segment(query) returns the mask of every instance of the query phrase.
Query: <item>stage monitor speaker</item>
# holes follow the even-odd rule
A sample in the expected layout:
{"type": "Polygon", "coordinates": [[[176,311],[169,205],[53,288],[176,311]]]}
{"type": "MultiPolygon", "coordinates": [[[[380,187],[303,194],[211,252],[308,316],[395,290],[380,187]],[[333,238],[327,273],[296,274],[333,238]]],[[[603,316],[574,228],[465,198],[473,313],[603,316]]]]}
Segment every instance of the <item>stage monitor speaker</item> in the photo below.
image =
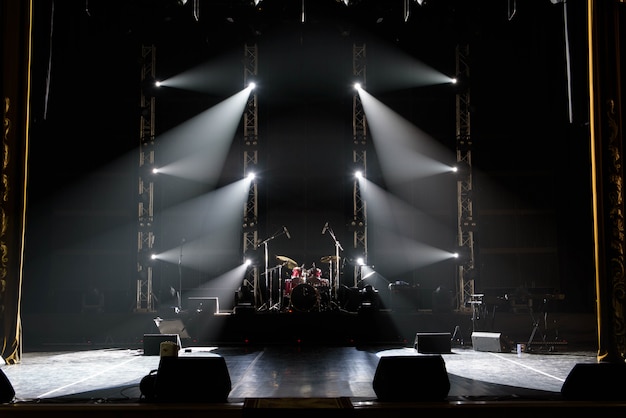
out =
{"type": "Polygon", "coordinates": [[[9,403],[13,401],[15,397],[15,391],[13,387],[8,379],[1,369],[0,372],[0,403],[9,403]]]}
{"type": "Polygon", "coordinates": [[[501,333],[483,332],[473,332],[471,336],[472,340],[472,344],[474,351],[495,352],[510,352],[511,348],[501,333]]]}
{"type": "Polygon", "coordinates": [[[149,381],[155,386],[148,388],[145,382],[141,389],[147,400],[159,402],[186,402],[190,403],[197,402],[226,402],[231,389],[231,380],[224,357],[218,356],[183,356],[181,357],[161,357],[158,369],[149,381]]]}
{"type": "Polygon", "coordinates": [[[419,353],[430,354],[447,353],[451,352],[451,333],[417,333],[415,338],[414,347],[419,353]]]}
{"type": "Polygon", "coordinates": [[[442,401],[447,398],[450,388],[450,382],[442,355],[416,355],[414,356],[384,356],[380,358],[373,381],[373,388],[379,401],[411,402],[416,401],[442,401]]]}
{"type": "Polygon", "coordinates": [[[182,348],[182,345],[179,334],[144,334],[143,339],[143,355],[160,355],[160,343],[167,341],[173,342],[177,344],[179,348],[182,348]]]}
{"type": "Polygon", "coordinates": [[[626,366],[623,362],[617,363],[580,363],[575,365],[570,372],[561,388],[561,394],[568,400],[593,401],[626,401],[626,382],[623,377],[626,376],[626,366]]]}

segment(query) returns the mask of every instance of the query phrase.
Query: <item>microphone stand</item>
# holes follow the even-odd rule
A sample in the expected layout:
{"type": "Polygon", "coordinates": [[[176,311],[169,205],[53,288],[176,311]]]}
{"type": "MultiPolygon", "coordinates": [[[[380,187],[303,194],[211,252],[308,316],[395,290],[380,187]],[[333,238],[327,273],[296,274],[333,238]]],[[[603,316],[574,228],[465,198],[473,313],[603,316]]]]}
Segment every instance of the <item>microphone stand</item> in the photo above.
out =
{"type": "Polygon", "coordinates": [[[333,277],[332,270],[333,272],[332,259],[331,262],[331,270],[330,268],[331,274],[330,283],[332,290],[333,288],[334,293],[333,297],[337,298],[336,297],[338,293],[339,277],[339,250],[344,251],[340,243],[337,239],[330,225],[327,229],[334,242],[335,246],[335,260],[336,266],[335,264],[336,270],[333,277]]]}
{"type": "MultiPolygon", "coordinates": [[[[265,285],[266,291],[268,290],[268,281],[269,271],[268,265],[269,259],[268,246],[268,242],[282,235],[287,233],[284,227],[281,230],[275,233],[271,236],[262,241],[257,247],[257,249],[259,245],[264,245],[264,265],[265,285]]],[[[269,307],[272,307],[272,289],[269,289],[269,307]]],[[[255,287],[255,301],[258,293],[257,286],[258,288],[258,283],[255,287]]],[[[268,307],[264,302],[259,309],[260,310],[268,307]]],[[[269,285],[271,285],[270,281],[269,285]]]]}
{"type": "Polygon", "coordinates": [[[185,241],[184,237],[181,241],[180,252],[178,261],[179,279],[178,301],[178,307],[179,311],[182,311],[182,268],[183,248],[185,241]]]}

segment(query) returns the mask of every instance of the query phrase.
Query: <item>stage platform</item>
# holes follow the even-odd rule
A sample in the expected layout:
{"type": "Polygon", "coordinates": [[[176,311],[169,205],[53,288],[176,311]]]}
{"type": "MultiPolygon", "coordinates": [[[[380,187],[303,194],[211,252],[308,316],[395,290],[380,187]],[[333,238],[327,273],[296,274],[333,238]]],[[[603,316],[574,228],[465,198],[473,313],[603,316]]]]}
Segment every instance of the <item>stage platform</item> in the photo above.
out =
{"type": "MultiPolygon", "coordinates": [[[[363,312],[279,312],[250,309],[238,312],[181,312],[174,318],[162,318],[152,313],[24,316],[24,352],[21,364],[2,366],[2,370],[17,394],[15,400],[0,406],[0,414],[7,417],[18,416],[85,415],[107,417],[156,417],[182,414],[187,417],[246,418],[278,415],[282,418],[328,414],[337,417],[370,418],[387,417],[391,414],[426,414],[449,418],[461,415],[486,417],[523,416],[551,417],[556,414],[593,413],[611,417],[624,416],[626,401],[565,398],[561,391],[570,374],[579,365],[596,365],[595,318],[588,314],[550,313],[540,325],[529,313],[504,313],[492,318],[476,318],[466,312],[394,312],[382,310],[363,312]],[[141,388],[142,379],[159,368],[160,355],[146,353],[146,337],[163,336],[174,331],[181,339],[180,357],[221,357],[225,359],[231,387],[224,402],[149,402],[141,388]],[[442,357],[450,387],[444,399],[424,399],[423,393],[439,386],[443,375],[425,363],[389,372],[388,391],[416,388],[413,400],[393,401],[381,399],[374,385],[381,357],[404,357],[428,358],[442,357]],[[418,336],[450,336],[449,343],[441,347],[440,353],[422,353],[415,344],[418,336]],[[474,334],[487,335],[489,339],[474,347],[474,334]],[[535,342],[528,343],[536,323],[535,342]]],[[[170,383],[190,389],[215,385],[216,374],[199,370],[170,383]]],[[[580,390],[595,390],[594,381],[585,379],[580,390]]]]}
{"type": "Polygon", "coordinates": [[[225,312],[203,311],[187,311],[161,316],[157,313],[141,312],[122,314],[61,314],[27,315],[23,317],[24,347],[28,350],[44,350],[58,346],[86,346],[91,347],[124,346],[130,348],[142,348],[144,334],[180,334],[185,345],[247,344],[252,345],[266,345],[291,343],[341,345],[413,343],[418,332],[451,333],[455,346],[471,346],[471,334],[476,331],[500,333],[507,342],[514,346],[521,343],[539,349],[548,349],[560,344],[593,349],[597,343],[596,323],[594,314],[552,312],[546,316],[507,312],[485,317],[476,317],[470,312],[434,312],[430,310],[418,311],[365,310],[357,312],[338,311],[310,312],[259,311],[253,308],[225,312]]]}

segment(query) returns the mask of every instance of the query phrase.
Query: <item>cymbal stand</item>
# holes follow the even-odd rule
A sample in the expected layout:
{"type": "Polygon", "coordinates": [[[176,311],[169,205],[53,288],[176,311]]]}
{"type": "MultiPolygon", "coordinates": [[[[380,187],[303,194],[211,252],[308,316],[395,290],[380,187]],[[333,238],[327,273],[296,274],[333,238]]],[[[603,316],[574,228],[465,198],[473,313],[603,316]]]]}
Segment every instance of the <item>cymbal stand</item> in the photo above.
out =
{"type": "MultiPolygon", "coordinates": [[[[272,306],[272,289],[269,289],[270,282],[268,278],[269,276],[269,271],[268,264],[269,260],[268,243],[272,240],[282,235],[288,233],[284,227],[272,235],[259,243],[257,246],[257,249],[259,245],[264,245],[264,265],[265,273],[264,271],[265,279],[265,288],[267,293],[268,288],[269,292],[268,304],[263,303],[259,309],[262,310],[272,306]]],[[[258,289],[255,289],[255,302],[256,300],[256,296],[259,292],[258,289]]],[[[265,299],[262,298],[261,301],[265,299]]]]}
{"type": "Polygon", "coordinates": [[[329,233],[333,240],[335,245],[335,274],[333,274],[333,262],[331,259],[330,268],[330,285],[333,290],[334,294],[331,295],[331,299],[336,297],[338,293],[339,281],[339,274],[340,276],[339,267],[339,250],[344,251],[340,243],[337,239],[335,233],[329,225],[328,229],[329,233]]]}
{"type": "MultiPolygon", "coordinates": [[[[274,304],[273,305],[270,301],[270,310],[280,310],[282,307],[282,270],[283,264],[280,264],[271,269],[273,275],[273,270],[278,270],[278,277],[277,281],[278,287],[278,301],[274,304]]],[[[271,281],[272,285],[269,287],[273,287],[273,276],[272,276],[271,281]]],[[[270,299],[271,301],[271,297],[270,295],[270,299]]]]}

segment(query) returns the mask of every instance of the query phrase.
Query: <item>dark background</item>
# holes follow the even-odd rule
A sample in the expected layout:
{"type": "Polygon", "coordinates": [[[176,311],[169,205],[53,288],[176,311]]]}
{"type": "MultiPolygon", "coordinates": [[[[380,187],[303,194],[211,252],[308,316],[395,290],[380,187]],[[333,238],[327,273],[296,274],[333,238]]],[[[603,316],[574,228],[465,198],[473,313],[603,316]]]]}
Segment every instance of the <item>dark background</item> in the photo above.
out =
{"type": "MultiPolygon", "coordinates": [[[[35,3],[35,22],[31,144],[24,291],[24,312],[79,312],[81,293],[94,284],[105,291],[107,312],[131,312],[136,303],[137,195],[141,45],[155,45],[158,77],[167,78],[197,66],[210,65],[212,78],[200,93],[167,90],[156,99],[156,134],[164,133],[239,91],[243,86],[243,45],[256,42],[259,53],[259,111],[260,163],[264,170],[259,192],[260,240],[287,225],[292,237],[272,240],[271,257],[281,254],[307,265],[335,252],[333,241],[320,230],[328,221],[351,258],[352,234],[347,225],[352,211],[350,165],[352,154],[352,45],[367,45],[367,91],[450,150],[450,163],[455,161],[455,90],[448,86],[425,87],[402,82],[412,70],[394,57],[401,55],[451,76],[455,75],[455,47],[470,45],[471,132],[473,141],[474,201],[478,224],[475,246],[480,273],[475,290],[500,295],[521,287],[566,294],[561,310],[592,311],[594,296],[586,74],[585,5],[567,4],[571,63],[573,119],[569,121],[564,5],[545,1],[432,0],[420,6],[412,1],[409,21],[403,21],[403,1],[355,1],[348,7],[334,0],[306,2],[307,22],[300,23],[300,1],[263,1],[257,9],[246,1],[200,1],[200,20],[194,20],[190,1],[43,1],[35,3]]],[[[397,219],[406,237],[455,246],[457,221],[456,182],[432,180],[406,184],[409,205],[450,227],[442,236],[420,236],[424,226],[413,218],[397,219]]],[[[439,286],[455,288],[455,264],[442,263],[408,271],[396,271],[395,248],[404,241],[391,239],[375,224],[368,229],[369,260],[389,281],[402,280],[422,288],[421,305],[428,309],[430,293],[439,286]]],[[[159,185],[158,210],[164,213],[184,200],[238,180],[243,174],[241,136],[238,132],[216,185],[164,180],[159,185]]],[[[221,248],[220,261],[200,269],[185,265],[183,290],[207,284],[241,262],[241,232],[221,248]]],[[[159,220],[159,249],[175,249],[188,234],[166,214],[159,220]]],[[[179,280],[177,265],[165,264],[157,270],[156,292],[165,293],[179,280]]],[[[368,154],[368,179],[386,188],[374,150],[368,154]]],[[[198,223],[198,235],[208,232],[198,223]]],[[[227,309],[231,300],[219,301],[227,309]]],[[[343,280],[350,282],[349,267],[343,280]]]]}

